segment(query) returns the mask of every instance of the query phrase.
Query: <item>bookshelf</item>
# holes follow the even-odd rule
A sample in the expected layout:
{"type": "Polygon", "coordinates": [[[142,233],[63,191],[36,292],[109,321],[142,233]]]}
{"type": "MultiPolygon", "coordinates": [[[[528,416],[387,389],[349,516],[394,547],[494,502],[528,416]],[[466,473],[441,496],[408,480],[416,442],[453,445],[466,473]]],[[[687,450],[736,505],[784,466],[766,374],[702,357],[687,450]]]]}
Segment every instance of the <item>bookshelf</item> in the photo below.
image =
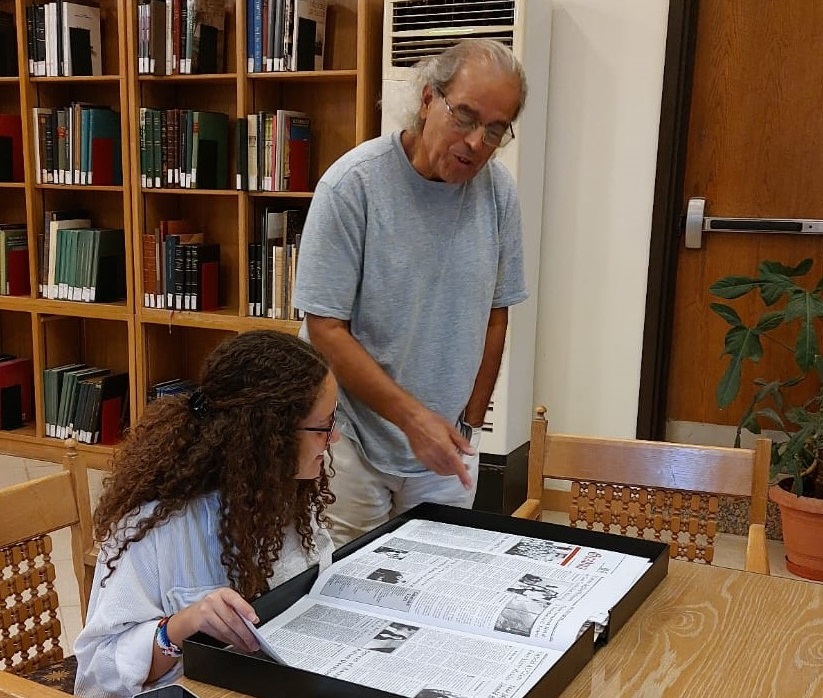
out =
{"type": "MultiPolygon", "coordinates": [[[[0,113],[18,113],[22,116],[24,182],[0,184],[0,222],[25,222],[27,231],[30,291],[26,296],[0,296],[0,350],[32,359],[34,382],[34,417],[21,428],[0,433],[0,451],[30,458],[59,461],[64,451],[63,441],[45,436],[43,388],[43,369],[74,360],[107,367],[115,371],[127,371],[137,358],[133,348],[135,332],[132,258],[126,254],[126,298],[116,303],[100,304],[52,300],[39,296],[39,271],[38,236],[43,232],[45,211],[82,208],[88,211],[96,226],[124,229],[129,250],[131,246],[130,172],[128,168],[128,120],[127,116],[128,56],[120,48],[126,29],[124,0],[100,0],[103,74],[98,76],[35,77],[28,74],[26,11],[28,0],[1,0],[0,10],[14,14],[17,41],[18,77],[0,79],[0,113]],[[123,184],[115,186],[87,186],[38,183],[35,168],[36,143],[31,115],[33,107],[61,108],[73,102],[86,102],[108,106],[119,112],[122,146],[123,184]]],[[[112,448],[98,445],[79,445],[91,466],[105,468],[112,448]]],[[[134,375],[130,375],[131,413],[135,415],[137,387],[134,375]]]]}
{"type": "MultiPolygon", "coordinates": [[[[382,0],[329,0],[324,66],[322,71],[251,74],[246,71],[245,0],[227,3],[224,74],[152,76],[138,74],[138,0],[101,0],[103,75],[90,77],[33,77],[28,74],[26,15],[27,0],[0,0],[0,10],[14,14],[18,47],[19,77],[0,77],[0,113],[21,113],[24,145],[24,182],[0,183],[0,221],[27,223],[31,293],[26,296],[0,296],[0,350],[33,359],[35,419],[16,431],[0,431],[0,452],[36,459],[59,461],[64,453],[63,441],[45,436],[43,370],[74,360],[130,373],[130,415],[133,422],[144,410],[148,386],[173,377],[196,378],[203,358],[223,339],[250,329],[273,328],[296,333],[300,323],[248,316],[248,246],[254,233],[254,223],[266,206],[308,207],[316,181],[335,159],[357,144],[379,134],[379,112],[382,0]],[[38,235],[42,232],[45,210],[88,209],[94,225],[125,229],[127,297],[118,303],[83,303],[39,297],[38,235]],[[226,112],[229,116],[229,190],[143,189],[140,181],[139,108],[185,108],[226,112]],[[111,186],[38,184],[35,169],[36,146],[31,111],[33,107],[61,107],[72,102],[91,102],[110,106],[120,113],[123,185],[111,186]],[[220,308],[213,312],[189,312],[143,307],[142,235],[162,220],[185,218],[202,227],[207,241],[220,243],[220,308]],[[235,157],[234,126],[237,118],[261,109],[303,110],[312,118],[312,148],[309,192],[249,192],[234,190],[235,157]]],[[[110,446],[78,444],[90,466],[105,469],[112,450],[110,446]]]]}
{"type": "MultiPolygon", "coordinates": [[[[131,61],[130,96],[131,133],[139,133],[140,107],[221,111],[229,115],[229,189],[215,190],[134,187],[131,198],[134,215],[133,256],[135,260],[135,315],[138,346],[137,381],[142,388],[174,377],[195,379],[203,357],[221,340],[233,334],[256,328],[271,328],[297,333],[298,322],[249,316],[248,309],[248,246],[253,240],[255,223],[266,206],[307,208],[313,192],[254,192],[234,190],[237,167],[235,125],[238,118],[262,110],[289,109],[306,112],[312,121],[310,188],[337,158],[357,144],[379,133],[378,99],[380,84],[382,0],[329,0],[323,71],[252,73],[247,72],[245,0],[229,3],[226,25],[225,74],[155,76],[138,74],[136,61],[131,61]],[[204,232],[205,241],[220,244],[220,310],[212,312],[189,312],[145,307],[143,303],[143,258],[142,233],[169,219],[187,219],[204,232]]],[[[138,18],[134,0],[129,14],[128,49],[130,56],[137,56],[138,18]]],[[[140,182],[140,139],[131,139],[132,181],[140,182]]],[[[146,389],[138,393],[138,414],[146,405],[146,389]]]]}

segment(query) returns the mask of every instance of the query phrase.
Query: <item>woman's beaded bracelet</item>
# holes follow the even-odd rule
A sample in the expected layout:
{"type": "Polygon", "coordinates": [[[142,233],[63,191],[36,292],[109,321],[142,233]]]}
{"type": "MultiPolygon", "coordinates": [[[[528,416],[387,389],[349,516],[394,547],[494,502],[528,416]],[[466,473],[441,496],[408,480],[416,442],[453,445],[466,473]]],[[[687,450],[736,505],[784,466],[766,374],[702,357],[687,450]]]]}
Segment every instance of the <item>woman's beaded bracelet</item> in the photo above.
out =
{"type": "Polygon", "coordinates": [[[182,656],[183,652],[181,648],[175,644],[169,639],[166,627],[171,616],[164,616],[159,622],[155,634],[155,641],[163,655],[171,657],[178,658],[182,656]]]}

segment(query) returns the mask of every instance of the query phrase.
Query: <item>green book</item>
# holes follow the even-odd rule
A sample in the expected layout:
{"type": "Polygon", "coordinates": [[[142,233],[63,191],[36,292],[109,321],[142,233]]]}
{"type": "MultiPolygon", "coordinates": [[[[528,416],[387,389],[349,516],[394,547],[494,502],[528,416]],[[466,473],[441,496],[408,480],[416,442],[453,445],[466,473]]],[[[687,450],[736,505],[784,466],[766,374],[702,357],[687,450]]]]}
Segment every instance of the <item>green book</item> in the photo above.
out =
{"type": "Polygon", "coordinates": [[[193,113],[194,121],[192,151],[192,188],[209,189],[228,189],[228,115],[223,113],[202,111],[193,113]]]}
{"type": "Polygon", "coordinates": [[[95,229],[95,239],[92,250],[92,258],[91,277],[93,284],[90,290],[90,302],[112,302],[124,298],[126,294],[125,243],[124,231],[120,229],[95,229]]]}

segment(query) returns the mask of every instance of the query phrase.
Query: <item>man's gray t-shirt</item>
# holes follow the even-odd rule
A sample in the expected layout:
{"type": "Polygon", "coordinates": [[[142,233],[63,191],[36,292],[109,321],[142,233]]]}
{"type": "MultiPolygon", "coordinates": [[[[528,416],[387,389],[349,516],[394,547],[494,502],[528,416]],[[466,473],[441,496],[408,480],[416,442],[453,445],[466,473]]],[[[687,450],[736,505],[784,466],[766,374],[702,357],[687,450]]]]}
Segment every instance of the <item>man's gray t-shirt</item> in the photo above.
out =
{"type": "MultiPolygon", "coordinates": [[[[451,184],[426,180],[413,168],[403,150],[399,132],[367,141],[343,156],[326,171],[317,186],[302,234],[293,304],[309,314],[349,321],[351,333],[391,378],[423,404],[455,424],[468,400],[481,362],[491,308],[508,307],[527,298],[522,257],[521,215],[514,182],[505,167],[492,159],[469,183],[451,184]]],[[[402,431],[341,389],[338,421],[341,432],[357,443],[372,466],[389,474],[412,475],[426,471],[413,454],[402,431]]],[[[304,326],[300,335],[310,340],[304,326]]]]}

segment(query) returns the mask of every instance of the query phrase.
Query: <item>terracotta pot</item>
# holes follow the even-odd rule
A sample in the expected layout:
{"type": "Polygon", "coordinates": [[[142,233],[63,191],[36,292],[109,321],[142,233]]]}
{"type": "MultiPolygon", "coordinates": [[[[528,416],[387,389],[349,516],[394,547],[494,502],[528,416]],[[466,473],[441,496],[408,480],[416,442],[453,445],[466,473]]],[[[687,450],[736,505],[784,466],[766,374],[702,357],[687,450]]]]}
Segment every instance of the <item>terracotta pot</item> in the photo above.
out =
{"type": "Polygon", "coordinates": [[[769,498],[778,504],[781,512],[784,545],[786,553],[786,566],[789,571],[799,576],[817,581],[823,581],[823,499],[799,497],[783,487],[790,488],[792,480],[788,479],[769,488],[769,498]]]}

